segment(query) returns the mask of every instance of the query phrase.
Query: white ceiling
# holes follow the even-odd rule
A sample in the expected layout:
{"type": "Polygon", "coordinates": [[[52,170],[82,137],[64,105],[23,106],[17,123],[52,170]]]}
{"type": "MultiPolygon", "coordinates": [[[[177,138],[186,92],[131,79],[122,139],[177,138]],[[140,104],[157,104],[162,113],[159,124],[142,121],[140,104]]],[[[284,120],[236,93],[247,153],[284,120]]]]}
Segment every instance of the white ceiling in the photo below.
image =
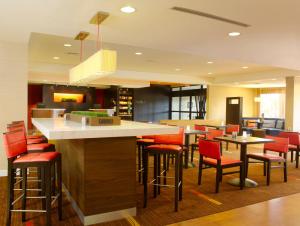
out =
{"type": "MultiPolygon", "coordinates": [[[[1,40],[19,42],[27,42],[32,32],[68,37],[73,37],[81,30],[89,31],[96,34],[96,28],[88,23],[89,19],[98,11],[105,11],[110,13],[110,17],[104,22],[101,28],[101,33],[105,42],[118,44],[107,44],[119,50],[119,69],[158,73],[177,74],[185,76],[207,76],[207,72],[213,72],[212,78],[226,77],[230,75],[256,73],[271,70],[270,66],[300,71],[300,32],[298,23],[300,19],[300,0],[250,0],[246,1],[236,0],[228,0],[224,1],[216,0],[132,0],[128,1],[118,0],[91,0],[87,1],[75,0],[51,0],[46,1],[34,0],[19,1],[15,0],[0,0],[0,18],[1,40]],[[197,16],[170,10],[174,6],[180,6],[208,13],[249,24],[250,28],[242,28],[238,26],[197,16]],[[121,13],[119,9],[128,3],[137,9],[136,13],[128,15],[121,13]],[[230,38],[227,34],[232,31],[240,31],[242,36],[230,38]],[[138,58],[131,53],[137,50],[147,53],[138,58]],[[239,67],[247,63],[249,71],[245,73],[239,67]],[[207,60],[216,61],[213,65],[206,65],[207,60]],[[175,68],[183,68],[178,72],[174,71],[175,68]]],[[[47,50],[40,53],[32,53],[31,60],[46,63],[54,63],[45,60],[53,55],[55,51],[60,51],[60,47],[48,46],[47,50]]],[[[75,64],[76,58],[62,59],[63,64],[75,64]]],[[[286,74],[281,71],[278,75],[282,77],[286,74]]],[[[36,49],[44,49],[43,45],[36,49]]]]}

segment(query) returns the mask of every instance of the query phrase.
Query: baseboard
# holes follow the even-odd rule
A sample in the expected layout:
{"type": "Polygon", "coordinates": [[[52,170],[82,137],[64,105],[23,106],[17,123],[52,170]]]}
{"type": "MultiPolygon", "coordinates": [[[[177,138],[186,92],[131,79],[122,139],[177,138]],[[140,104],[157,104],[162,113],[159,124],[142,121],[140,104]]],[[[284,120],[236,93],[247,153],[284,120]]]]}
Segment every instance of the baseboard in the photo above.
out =
{"type": "Polygon", "coordinates": [[[136,207],[110,212],[99,214],[87,216],[84,215],[71,196],[69,192],[63,184],[63,189],[66,195],[68,200],[70,201],[73,208],[77,214],[80,219],[80,220],[84,226],[93,225],[95,224],[108,222],[121,219],[125,219],[129,217],[136,216],[136,207]]]}
{"type": "Polygon", "coordinates": [[[7,176],[7,170],[0,170],[0,177],[4,177],[7,176]]]}

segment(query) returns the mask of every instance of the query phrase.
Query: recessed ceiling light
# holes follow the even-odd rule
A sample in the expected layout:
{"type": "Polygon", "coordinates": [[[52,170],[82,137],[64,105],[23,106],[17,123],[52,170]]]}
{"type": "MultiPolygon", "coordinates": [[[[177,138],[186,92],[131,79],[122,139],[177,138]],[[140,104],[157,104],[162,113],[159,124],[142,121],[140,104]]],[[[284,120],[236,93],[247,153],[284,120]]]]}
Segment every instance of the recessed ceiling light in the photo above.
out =
{"type": "Polygon", "coordinates": [[[235,86],[236,85],[240,84],[238,82],[234,82],[235,86]]]}
{"type": "Polygon", "coordinates": [[[60,58],[61,57],[54,56],[53,59],[55,60],[59,60],[60,58]]]}
{"type": "Polygon", "coordinates": [[[235,37],[240,35],[240,32],[231,32],[227,34],[231,37],[235,37]]]}
{"type": "Polygon", "coordinates": [[[43,80],[43,82],[48,82],[48,80],[43,80]]]}
{"type": "Polygon", "coordinates": [[[208,61],[207,64],[213,64],[213,62],[212,61],[208,61]]]}
{"type": "Polygon", "coordinates": [[[130,6],[125,6],[120,9],[121,11],[121,12],[129,14],[135,12],[136,10],[136,9],[130,6]]]}
{"type": "Polygon", "coordinates": [[[242,69],[248,69],[248,66],[243,66],[242,69]]]}
{"type": "Polygon", "coordinates": [[[207,74],[210,75],[214,73],[210,72],[207,74]]]}
{"type": "Polygon", "coordinates": [[[67,47],[71,47],[72,45],[68,43],[65,43],[64,46],[67,47]]]}
{"type": "Polygon", "coordinates": [[[175,71],[181,71],[181,69],[179,68],[175,68],[175,71]]]}
{"type": "Polygon", "coordinates": [[[278,79],[274,78],[270,80],[275,81],[278,79]]]}
{"type": "Polygon", "coordinates": [[[138,55],[142,55],[142,53],[141,52],[137,52],[134,54],[138,55]]]}

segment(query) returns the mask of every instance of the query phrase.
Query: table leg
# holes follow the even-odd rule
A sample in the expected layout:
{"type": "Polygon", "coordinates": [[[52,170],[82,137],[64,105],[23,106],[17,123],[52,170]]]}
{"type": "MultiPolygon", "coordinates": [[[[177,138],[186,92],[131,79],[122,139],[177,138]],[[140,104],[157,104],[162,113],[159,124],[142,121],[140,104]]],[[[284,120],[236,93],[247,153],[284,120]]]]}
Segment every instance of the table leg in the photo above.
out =
{"type": "Polygon", "coordinates": [[[185,145],[187,149],[187,151],[185,151],[185,156],[184,163],[185,161],[185,166],[186,170],[188,168],[189,156],[189,135],[187,134],[185,134],[185,145]]]}
{"type": "MultiPolygon", "coordinates": [[[[240,160],[244,162],[244,167],[243,165],[244,171],[246,173],[246,166],[245,162],[247,153],[247,144],[241,144],[240,155],[240,160]]],[[[258,184],[254,181],[247,178],[246,177],[245,173],[244,173],[244,183],[245,187],[256,187],[258,184]]],[[[230,184],[236,186],[240,186],[240,180],[239,178],[235,178],[227,182],[230,184]]]]}

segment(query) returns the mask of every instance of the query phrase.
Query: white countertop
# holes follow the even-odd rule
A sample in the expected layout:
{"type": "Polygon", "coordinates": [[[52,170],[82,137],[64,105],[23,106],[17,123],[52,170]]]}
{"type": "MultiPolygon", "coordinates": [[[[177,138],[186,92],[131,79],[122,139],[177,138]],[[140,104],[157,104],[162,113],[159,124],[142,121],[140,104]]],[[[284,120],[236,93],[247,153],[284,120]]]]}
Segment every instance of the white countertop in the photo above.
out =
{"type": "Polygon", "coordinates": [[[121,125],[115,126],[86,126],[84,127],[79,123],[71,121],[66,121],[62,118],[32,118],[32,122],[35,127],[49,139],[55,140],[64,139],[75,139],[96,138],[119,137],[141,136],[146,135],[173,134],[177,134],[180,128],[173,126],[169,126],[157,124],[142,123],[138,122],[128,121],[121,120],[121,125]]]}
{"type": "Polygon", "coordinates": [[[32,108],[32,110],[47,110],[60,111],[64,111],[67,109],[63,109],[49,108],[32,108]]]}

